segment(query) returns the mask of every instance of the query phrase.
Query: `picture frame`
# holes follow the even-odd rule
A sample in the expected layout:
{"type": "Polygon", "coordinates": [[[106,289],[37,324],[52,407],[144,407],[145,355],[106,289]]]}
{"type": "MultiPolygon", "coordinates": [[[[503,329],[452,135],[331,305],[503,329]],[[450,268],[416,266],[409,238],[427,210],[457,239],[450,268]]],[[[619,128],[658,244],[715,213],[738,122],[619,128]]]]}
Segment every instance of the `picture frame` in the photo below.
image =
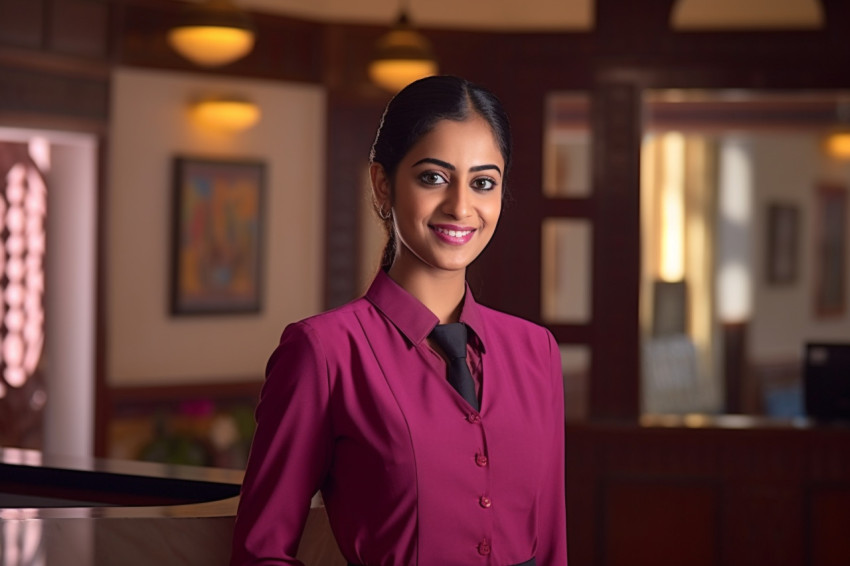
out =
{"type": "Polygon", "coordinates": [[[843,316],[846,306],[848,236],[847,217],[848,190],[845,186],[834,184],[822,184],[817,187],[815,216],[816,220],[815,236],[815,280],[814,310],[817,316],[821,318],[843,316]]]}
{"type": "Polygon", "coordinates": [[[218,160],[178,156],[173,159],[173,227],[172,231],[170,312],[174,315],[257,313],[261,307],[262,279],[262,237],[266,174],[264,162],[245,160],[218,160]]]}
{"type": "Polygon", "coordinates": [[[767,209],[767,249],[765,265],[766,282],[770,285],[777,286],[785,286],[794,284],[798,277],[799,259],[800,210],[797,205],[786,203],[769,203],[767,209]]]}

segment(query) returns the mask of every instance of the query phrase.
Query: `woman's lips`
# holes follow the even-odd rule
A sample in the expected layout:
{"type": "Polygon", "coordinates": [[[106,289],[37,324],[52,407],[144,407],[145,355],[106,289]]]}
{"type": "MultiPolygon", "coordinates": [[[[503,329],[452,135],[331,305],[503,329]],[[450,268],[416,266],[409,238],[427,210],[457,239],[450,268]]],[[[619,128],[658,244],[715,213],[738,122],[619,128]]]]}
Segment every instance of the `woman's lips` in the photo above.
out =
{"type": "Polygon", "coordinates": [[[461,245],[470,241],[475,230],[473,228],[452,226],[432,225],[431,229],[440,240],[453,245],[461,245]]]}

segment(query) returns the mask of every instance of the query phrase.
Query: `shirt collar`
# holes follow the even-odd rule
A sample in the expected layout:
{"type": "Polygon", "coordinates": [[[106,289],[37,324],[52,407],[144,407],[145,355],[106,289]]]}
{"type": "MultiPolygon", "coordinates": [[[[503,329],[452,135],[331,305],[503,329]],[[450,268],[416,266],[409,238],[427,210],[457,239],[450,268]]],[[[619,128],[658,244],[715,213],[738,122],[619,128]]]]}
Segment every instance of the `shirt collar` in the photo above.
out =
{"type": "MultiPolygon", "coordinates": [[[[393,323],[411,343],[418,344],[425,340],[439,321],[438,317],[417,299],[394,281],[383,270],[379,270],[365,297],[393,323]]],[[[481,320],[480,308],[467,284],[462,308],[459,320],[468,326],[481,342],[483,327],[481,320]]]]}

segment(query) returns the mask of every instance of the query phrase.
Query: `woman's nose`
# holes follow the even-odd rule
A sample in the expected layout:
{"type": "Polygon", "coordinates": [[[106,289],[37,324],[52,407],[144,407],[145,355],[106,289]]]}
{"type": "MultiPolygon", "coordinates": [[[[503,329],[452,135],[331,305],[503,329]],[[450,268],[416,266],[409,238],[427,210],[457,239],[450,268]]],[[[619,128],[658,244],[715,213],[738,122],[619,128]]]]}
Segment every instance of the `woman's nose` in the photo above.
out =
{"type": "Polygon", "coordinates": [[[443,205],[443,212],[453,217],[458,219],[467,217],[470,213],[470,209],[471,205],[468,192],[462,185],[452,185],[447,188],[445,197],[445,201],[443,205]]]}

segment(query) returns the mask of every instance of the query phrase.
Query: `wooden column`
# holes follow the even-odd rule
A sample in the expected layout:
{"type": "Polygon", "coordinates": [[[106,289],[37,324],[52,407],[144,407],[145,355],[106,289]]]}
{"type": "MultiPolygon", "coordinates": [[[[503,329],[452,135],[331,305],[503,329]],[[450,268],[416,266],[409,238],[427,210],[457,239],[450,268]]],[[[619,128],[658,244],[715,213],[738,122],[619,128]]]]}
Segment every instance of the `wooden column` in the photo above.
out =
{"type": "Polygon", "coordinates": [[[739,413],[752,414],[758,414],[761,410],[758,394],[757,384],[752,383],[748,378],[746,370],[746,338],[748,327],[746,321],[736,323],[724,323],[722,327],[724,400],[725,398],[724,408],[726,413],[735,414],[739,413]]]}
{"type": "Polygon", "coordinates": [[[593,92],[591,115],[593,143],[593,196],[595,207],[593,230],[592,272],[593,290],[592,308],[593,324],[592,339],[593,343],[589,389],[589,414],[591,419],[635,420],[639,416],[640,404],[639,305],[640,249],[640,147],[642,132],[642,88],[635,77],[619,77],[613,74],[599,80],[593,92]]]}

